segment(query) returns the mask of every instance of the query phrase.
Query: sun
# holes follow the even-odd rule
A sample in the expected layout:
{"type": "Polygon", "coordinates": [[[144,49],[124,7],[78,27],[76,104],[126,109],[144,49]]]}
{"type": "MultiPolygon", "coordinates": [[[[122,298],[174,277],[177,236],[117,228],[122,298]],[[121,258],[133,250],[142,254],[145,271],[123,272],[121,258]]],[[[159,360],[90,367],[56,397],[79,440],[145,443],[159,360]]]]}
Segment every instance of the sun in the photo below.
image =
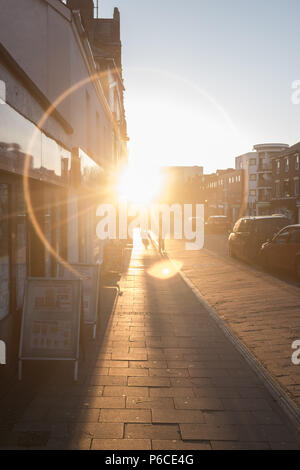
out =
{"type": "Polygon", "coordinates": [[[162,175],[160,169],[156,168],[148,168],[146,164],[144,167],[132,165],[128,167],[120,176],[117,186],[118,199],[133,204],[138,204],[147,205],[154,201],[155,198],[159,196],[160,190],[162,186],[162,175]]]}

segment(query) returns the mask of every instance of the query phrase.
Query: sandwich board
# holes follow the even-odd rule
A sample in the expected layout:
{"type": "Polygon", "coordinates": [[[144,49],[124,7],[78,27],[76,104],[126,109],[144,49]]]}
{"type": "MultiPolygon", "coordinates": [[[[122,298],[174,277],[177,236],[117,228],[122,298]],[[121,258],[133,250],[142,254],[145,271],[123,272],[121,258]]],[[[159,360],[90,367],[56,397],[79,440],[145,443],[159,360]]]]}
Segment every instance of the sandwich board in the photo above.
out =
{"type": "Polygon", "coordinates": [[[19,353],[19,380],[22,380],[22,361],[27,360],[59,360],[74,361],[74,381],[78,379],[79,342],[80,340],[80,323],[82,304],[82,283],[80,279],[76,280],[68,280],[53,278],[27,278],[25,285],[21,330],[19,353]]]}
{"type": "Polygon", "coordinates": [[[96,332],[98,315],[99,293],[100,269],[100,264],[95,264],[71,263],[69,265],[73,270],[64,265],[59,265],[58,270],[58,277],[64,279],[77,279],[80,277],[82,280],[83,316],[84,323],[87,324],[93,325],[93,339],[96,339],[96,332]]]}

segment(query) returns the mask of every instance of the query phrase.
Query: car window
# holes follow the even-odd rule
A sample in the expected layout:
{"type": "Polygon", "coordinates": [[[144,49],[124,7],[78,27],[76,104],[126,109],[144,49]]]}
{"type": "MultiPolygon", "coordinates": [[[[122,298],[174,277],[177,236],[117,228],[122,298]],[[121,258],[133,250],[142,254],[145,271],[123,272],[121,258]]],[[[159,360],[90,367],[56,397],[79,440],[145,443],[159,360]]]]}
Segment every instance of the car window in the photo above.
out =
{"type": "Polygon", "coordinates": [[[285,231],[284,231],[279,234],[274,238],[274,242],[277,244],[284,244],[288,242],[290,234],[290,232],[291,231],[287,230],[285,231]]]}
{"type": "Polygon", "coordinates": [[[251,230],[252,225],[252,221],[248,219],[243,219],[240,224],[240,225],[238,229],[239,232],[250,232],[251,230]]]}
{"type": "Polygon", "coordinates": [[[286,219],[282,218],[273,218],[275,219],[269,218],[271,219],[259,219],[255,221],[255,232],[264,234],[269,235],[275,234],[281,230],[283,228],[288,225],[288,221],[286,219]]]}
{"type": "Polygon", "coordinates": [[[300,229],[293,229],[292,228],[290,237],[289,242],[290,243],[300,244],[300,229]]]}

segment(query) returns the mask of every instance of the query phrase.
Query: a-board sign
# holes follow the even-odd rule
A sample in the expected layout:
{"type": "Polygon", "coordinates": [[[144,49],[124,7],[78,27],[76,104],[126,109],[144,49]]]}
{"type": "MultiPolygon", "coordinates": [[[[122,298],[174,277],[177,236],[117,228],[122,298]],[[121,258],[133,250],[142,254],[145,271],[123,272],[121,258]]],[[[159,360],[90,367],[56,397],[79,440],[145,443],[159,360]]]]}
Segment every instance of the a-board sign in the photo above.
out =
{"type": "Polygon", "coordinates": [[[65,279],[74,279],[80,276],[82,279],[84,322],[88,324],[92,324],[96,325],[97,321],[98,313],[99,289],[99,281],[100,265],[79,263],[77,264],[73,263],[66,266],[60,265],[58,269],[58,277],[65,279]]]}
{"type": "Polygon", "coordinates": [[[66,280],[53,278],[49,279],[45,278],[30,278],[26,281],[23,308],[21,332],[19,356],[19,360],[40,360],[44,359],[71,360],[77,361],[79,356],[80,323],[81,307],[81,280],[66,280]]]}

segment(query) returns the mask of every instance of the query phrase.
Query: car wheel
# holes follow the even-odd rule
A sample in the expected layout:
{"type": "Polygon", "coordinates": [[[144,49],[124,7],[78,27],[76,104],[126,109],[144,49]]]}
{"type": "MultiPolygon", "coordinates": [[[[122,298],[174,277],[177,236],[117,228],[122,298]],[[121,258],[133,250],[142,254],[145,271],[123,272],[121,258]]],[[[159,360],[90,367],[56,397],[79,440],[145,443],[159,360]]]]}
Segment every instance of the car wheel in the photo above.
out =
{"type": "Polygon", "coordinates": [[[296,262],[296,274],[299,281],[300,279],[300,259],[297,259],[296,262]]]}

